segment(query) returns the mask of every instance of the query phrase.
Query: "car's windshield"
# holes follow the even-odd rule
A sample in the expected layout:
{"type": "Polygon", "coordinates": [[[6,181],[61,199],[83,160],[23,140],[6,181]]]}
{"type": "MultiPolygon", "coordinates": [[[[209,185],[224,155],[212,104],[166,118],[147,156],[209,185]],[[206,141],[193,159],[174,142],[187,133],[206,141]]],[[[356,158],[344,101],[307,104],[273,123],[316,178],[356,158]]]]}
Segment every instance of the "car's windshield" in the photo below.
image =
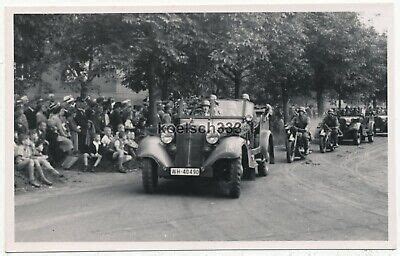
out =
{"type": "Polygon", "coordinates": [[[217,100],[215,108],[215,116],[243,116],[244,105],[244,101],[221,100],[220,100],[217,100]]]}
{"type": "Polygon", "coordinates": [[[231,100],[219,99],[215,101],[215,104],[210,105],[209,115],[205,114],[200,101],[195,103],[192,102],[188,103],[184,103],[180,117],[200,117],[205,116],[210,117],[208,116],[223,117],[242,117],[248,114],[252,115],[254,110],[254,104],[251,102],[243,100],[231,100]],[[211,108],[215,108],[213,112],[211,108]]]}

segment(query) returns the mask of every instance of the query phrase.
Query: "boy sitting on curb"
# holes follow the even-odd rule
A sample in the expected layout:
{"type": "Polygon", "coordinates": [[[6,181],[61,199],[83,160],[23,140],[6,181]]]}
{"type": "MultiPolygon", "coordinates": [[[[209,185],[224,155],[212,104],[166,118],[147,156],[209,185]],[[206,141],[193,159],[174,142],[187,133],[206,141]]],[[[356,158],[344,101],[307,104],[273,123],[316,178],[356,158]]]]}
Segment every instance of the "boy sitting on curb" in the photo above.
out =
{"type": "Polygon", "coordinates": [[[94,172],[96,167],[99,165],[102,159],[102,155],[104,151],[104,148],[101,142],[100,135],[101,134],[95,134],[92,142],[88,147],[88,152],[83,154],[83,159],[85,167],[84,171],[89,171],[94,172]],[[88,168],[89,159],[95,162],[89,170],[89,166],[88,168]]]}

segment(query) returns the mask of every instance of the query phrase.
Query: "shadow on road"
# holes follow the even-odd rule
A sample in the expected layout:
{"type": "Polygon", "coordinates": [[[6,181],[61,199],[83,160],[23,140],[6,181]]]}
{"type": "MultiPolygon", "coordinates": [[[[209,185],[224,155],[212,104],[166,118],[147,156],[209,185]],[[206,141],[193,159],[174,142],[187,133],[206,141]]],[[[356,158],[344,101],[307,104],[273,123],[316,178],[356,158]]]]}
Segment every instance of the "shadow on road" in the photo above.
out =
{"type": "MultiPolygon", "coordinates": [[[[231,199],[226,195],[228,195],[227,190],[224,186],[220,187],[219,183],[215,180],[197,179],[189,180],[191,179],[174,180],[164,179],[160,179],[156,190],[151,196],[179,196],[196,197],[207,199],[212,198],[231,199]]],[[[249,183],[254,181],[246,180],[242,180],[241,185],[242,191],[244,194],[249,184],[249,183]]],[[[146,194],[142,186],[135,186],[133,189],[133,193],[142,194],[146,194]]]]}

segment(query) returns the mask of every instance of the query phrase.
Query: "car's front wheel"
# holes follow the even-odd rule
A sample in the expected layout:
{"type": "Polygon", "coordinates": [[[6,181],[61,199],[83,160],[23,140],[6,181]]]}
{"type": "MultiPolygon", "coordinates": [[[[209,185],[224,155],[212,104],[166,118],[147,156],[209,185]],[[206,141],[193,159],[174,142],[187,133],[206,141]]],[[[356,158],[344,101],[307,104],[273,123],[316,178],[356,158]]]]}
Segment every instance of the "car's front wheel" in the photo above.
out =
{"type": "Polygon", "coordinates": [[[238,198],[240,197],[241,189],[240,185],[241,181],[241,176],[243,172],[242,162],[240,156],[239,158],[230,160],[229,167],[229,196],[232,198],[238,198]]]}
{"type": "Polygon", "coordinates": [[[144,191],[147,193],[153,193],[158,184],[158,179],[157,168],[156,164],[153,159],[145,158],[143,159],[142,160],[142,180],[144,191]]]}

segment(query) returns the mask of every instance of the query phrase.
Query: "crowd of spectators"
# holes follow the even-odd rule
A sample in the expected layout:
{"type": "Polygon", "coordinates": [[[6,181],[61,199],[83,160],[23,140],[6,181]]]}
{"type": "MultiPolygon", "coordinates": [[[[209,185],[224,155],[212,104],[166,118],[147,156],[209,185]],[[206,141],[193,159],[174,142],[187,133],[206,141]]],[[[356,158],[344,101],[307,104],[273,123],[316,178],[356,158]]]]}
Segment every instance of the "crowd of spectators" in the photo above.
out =
{"type": "Polygon", "coordinates": [[[144,136],[147,117],[147,106],[145,101],[143,105],[132,105],[130,100],[116,101],[112,98],[106,98],[100,97],[95,99],[88,97],[84,98],[80,97],[65,96],[61,101],[56,101],[53,94],[49,94],[45,99],[30,99],[25,95],[21,97],[16,95],[14,105],[14,148],[15,170],[27,170],[30,184],[36,187],[40,187],[39,179],[45,185],[52,185],[51,181],[46,177],[42,170],[46,169],[59,177],[63,175],[53,167],[60,166],[65,168],[66,164],[72,157],[81,158],[84,164],[84,171],[94,172],[102,160],[113,161],[119,172],[125,173],[128,171],[124,164],[135,158],[139,138],[144,136]]]}

